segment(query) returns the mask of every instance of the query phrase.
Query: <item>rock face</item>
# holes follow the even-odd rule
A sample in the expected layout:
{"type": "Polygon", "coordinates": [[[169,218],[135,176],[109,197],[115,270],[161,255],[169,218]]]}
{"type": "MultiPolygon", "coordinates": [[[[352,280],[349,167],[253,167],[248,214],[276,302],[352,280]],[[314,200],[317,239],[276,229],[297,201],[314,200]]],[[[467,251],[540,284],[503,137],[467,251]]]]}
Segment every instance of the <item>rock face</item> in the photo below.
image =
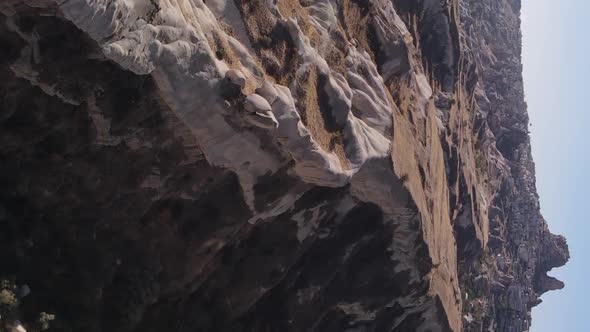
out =
{"type": "Polygon", "coordinates": [[[18,319],[32,332],[37,312],[55,313],[51,329],[63,331],[527,331],[530,324],[530,312],[543,292],[562,288],[564,284],[545,273],[567,262],[569,255],[565,238],[551,234],[539,210],[521,74],[519,0],[341,0],[7,0],[0,2],[0,61],[2,108],[0,115],[0,276],[30,286],[30,294],[21,299],[18,319]]]}

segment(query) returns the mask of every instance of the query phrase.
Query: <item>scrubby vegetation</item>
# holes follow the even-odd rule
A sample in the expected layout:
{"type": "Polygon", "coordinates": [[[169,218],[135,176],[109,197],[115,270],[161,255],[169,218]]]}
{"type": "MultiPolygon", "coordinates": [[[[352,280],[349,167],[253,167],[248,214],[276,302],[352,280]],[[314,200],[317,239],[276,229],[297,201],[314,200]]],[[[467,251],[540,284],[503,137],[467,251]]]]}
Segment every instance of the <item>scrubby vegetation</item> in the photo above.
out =
{"type": "Polygon", "coordinates": [[[25,285],[18,286],[11,278],[0,278],[0,332],[10,332],[14,331],[16,327],[20,325],[28,332],[37,332],[49,330],[56,318],[54,314],[43,312],[39,313],[37,321],[27,322],[21,322],[20,318],[21,314],[21,299],[29,295],[30,289],[25,285]]]}

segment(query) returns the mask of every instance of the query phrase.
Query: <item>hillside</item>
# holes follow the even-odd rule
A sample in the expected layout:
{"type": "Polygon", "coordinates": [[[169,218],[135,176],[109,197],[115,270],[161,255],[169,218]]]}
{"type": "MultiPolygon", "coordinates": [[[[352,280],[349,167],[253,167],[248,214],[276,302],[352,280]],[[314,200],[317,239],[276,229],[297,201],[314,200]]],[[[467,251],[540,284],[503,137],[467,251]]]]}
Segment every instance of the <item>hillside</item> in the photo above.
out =
{"type": "Polygon", "coordinates": [[[0,2],[0,94],[3,108],[0,116],[0,274],[19,302],[2,315],[2,324],[37,331],[39,312],[54,314],[49,331],[323,331],[493,331],[528,332],[531,308],[540,303],[539,295],[565,286],[546,273],[570,259],[565,238],[551,234],[540,212],[522,83],[520,0],[4,0],[0,2]]]}

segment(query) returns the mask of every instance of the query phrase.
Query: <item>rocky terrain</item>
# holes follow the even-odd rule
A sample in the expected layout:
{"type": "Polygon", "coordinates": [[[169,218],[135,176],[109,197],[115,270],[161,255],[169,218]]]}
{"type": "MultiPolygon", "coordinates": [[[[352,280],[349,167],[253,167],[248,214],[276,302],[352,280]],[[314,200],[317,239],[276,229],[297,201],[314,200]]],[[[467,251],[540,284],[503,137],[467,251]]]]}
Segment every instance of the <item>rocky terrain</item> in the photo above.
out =
{"type": "Polygon", "coordinates": [[[539,295],[565,286],[546,272],[567,262],[569,254],[565,238],[551,234],[540,212],[530,142],[521,66],[520,0],[4,0],[0,2],[0,236],[0,330],[15,331],[335,331],[495,331],[528,332],[531,308],[540,303],[539,295]]]}

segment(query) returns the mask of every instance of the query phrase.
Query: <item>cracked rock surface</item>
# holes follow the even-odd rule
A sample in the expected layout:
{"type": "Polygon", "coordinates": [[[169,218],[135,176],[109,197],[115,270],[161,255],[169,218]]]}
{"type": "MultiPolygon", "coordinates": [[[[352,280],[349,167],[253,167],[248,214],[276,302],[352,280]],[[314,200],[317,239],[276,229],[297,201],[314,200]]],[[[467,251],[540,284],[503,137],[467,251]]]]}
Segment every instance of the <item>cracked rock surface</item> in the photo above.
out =
{"type": "MultiPolygon", "coordinates": [[[[351,331],[529,331],[531,310],[544,292],[563,288],[563,283],[545,274],[570,259],[565,238],[551,234],[539,208],[522,81],[519,0],[81,0],[5,0],[0,3],[0,103],[0,276],[31,288],[19,306],[18,320],[31,332],[39,311],[55,314],[50,331],[351,331]]],[[[2,325],[14,324],[3,316],[2,325]]]]}

